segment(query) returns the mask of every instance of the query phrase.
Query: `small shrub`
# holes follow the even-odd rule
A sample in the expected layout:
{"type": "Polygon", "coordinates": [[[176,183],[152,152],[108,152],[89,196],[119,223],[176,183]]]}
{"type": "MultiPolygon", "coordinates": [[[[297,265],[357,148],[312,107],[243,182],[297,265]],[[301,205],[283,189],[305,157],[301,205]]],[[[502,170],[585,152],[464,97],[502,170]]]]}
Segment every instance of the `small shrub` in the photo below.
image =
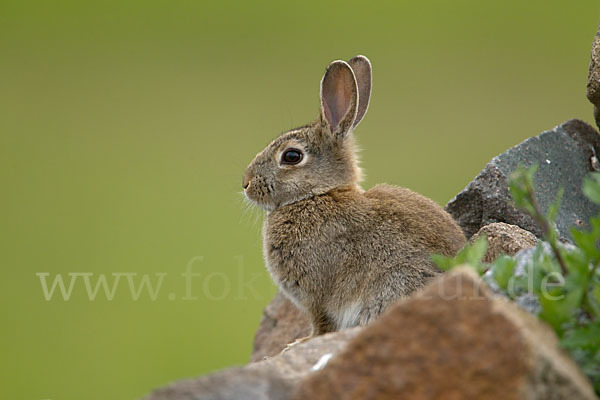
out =
{"type": "MultiPolygon", "coordinates": [[[[574,247],[560,244],[554,224],[559,208],[562,191],[558,194],[556,202],[550,206],[547,214],[543,214],[534,195],[533,178],[537,170],[537,166],[527,169],[520,167],[512,175],[509,182],[510,190],[515,205],[531,215],[542,229],[545,241],[538,244],[526,266],[517,274],[517,258],[500,255],[491,265],[480,262],[487,251],[487,240],[483,237],[466,247],[454,258],[436,255],[432,258],[441,269],[448,270],[458,265],[466,264],[472,267],[489,282],[508,297],[514,300],[525,293],[533,295],[538,304],[537,315],[554,329],[560,340],[560,344],[573,358],[592,382],[596,393],[600,395],[600,267],[600,215],[589,220],[590,229],[586,231],[571,228],[574,247]]],[[[600,204],[600,173],[594,173],[584,180],[583,192],[593,203],[600,204]]]]}

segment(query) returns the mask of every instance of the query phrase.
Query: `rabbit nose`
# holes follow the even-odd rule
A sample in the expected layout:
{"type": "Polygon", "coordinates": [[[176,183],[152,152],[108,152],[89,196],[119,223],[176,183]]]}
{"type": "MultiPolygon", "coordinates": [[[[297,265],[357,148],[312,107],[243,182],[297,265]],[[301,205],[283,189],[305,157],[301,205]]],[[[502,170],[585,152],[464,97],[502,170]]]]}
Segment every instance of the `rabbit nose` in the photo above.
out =
{"type": "Polygon", "coordinates": [[[242,184],[244,190],[247,189],[250,184],[250,182],[252,178],[248,172],[247,171],[244,175],[243,179],[242,184]]]}

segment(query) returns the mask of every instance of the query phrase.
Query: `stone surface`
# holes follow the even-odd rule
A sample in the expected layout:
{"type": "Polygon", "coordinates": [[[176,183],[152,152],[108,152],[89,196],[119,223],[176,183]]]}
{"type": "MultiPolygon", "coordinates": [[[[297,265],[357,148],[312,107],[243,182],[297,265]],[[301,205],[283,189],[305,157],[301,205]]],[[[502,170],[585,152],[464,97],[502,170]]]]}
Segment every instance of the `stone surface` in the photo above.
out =
{"type": "Polygon", "coordinates": [[[401,302],[360,332],[339,355],[331,359],[323,369],[310,375],[294,389],[294,399],[457,399],[595,399],[591,386],[573,361],[557,347],[557,339],[552,330],[534,317],[502,298],[492,295],[471,269],[459,268],[436,280],[419,293],[401,302]]]}
{"type": "Polygon", "coordinates": [[[483,227],[474,235],[469,239],[473,242],[482,236],[486,236],[488,241],[488,248],[486,254],[482,260],[483,262],[490,263],[494,261],[498,256],[503,255],[513,256],[519,251],[536,246],[538,241],[535,235],[517,226],[504,223],[493,223],[483,227]]]}
{"type": "MultiPolygon", "coordinates": [[[[540,242],[540,246],[533,248],[526,248],[518,252],[514,256],[517,262],[514,273],[516,278],[525,276],[528,267],[533,261],[535,257],[554,257],[554,253],[548,242],[540,242]],[[540,254],[536,255],[539,250],[540,254]]],[[[526,290],[516,289],[510,296],[516,304],[524,310],[534,315],[538,315],[540,311],[540,304],[538,299],[534,292],[533,285],[532,281],[526,290]]],[[[493,278],[492,270],[488,270],[484,276],[484,280],[493,291],[497,294],[508,297],[508,293],[499,288],[493,278]]],[[[574,245],[567,243],[559,243],[559,247],[561,247],[568,252],[573,251],[574,245]]]]}
{"type": "Polygon", "coordinates": [[[491,160],[475,179],[461,192],[446,205],[446,209],[457,221],[469,238],[483,226],[496,222],[504,222],[518,226],[541,237],[542,233],[540,228],[530,216],[518,210],[513,206],[508,187],[508,178],[520,163],[526,167],[538,163],[539,169],[535,179],[535,193],[542,209],[545,213],[550,205],[554,202],[559,189],[564,187],[564,194],[556,224],[562,240],[571,241],[569,228],[573,226],[583,227],[592,216],[596,216],[600,209],[584,196],[581,189],[583,178],[590,172],[598,168],[597,156],[600,152],[600,136],[594,128],[579,120],[571,120],[553,129],[528,139],[491,160]]]}
{"type": "Polygon", "coordinates": [[[323,335],[316,337],[296,345],[289,350],[271,357],[259,362],[253,363],[248,366],[249,369],[268,370],[276,371],[287,380],[294,381],[298,380],[306,376],[319,361],[323,356],[330,357],[340,352],[347,344],[351,339],[355,337],[362,328],[360,327],[353,328],[323,335]]]}
{"type": "Polygon", "coordinates": [[[146,400],[231,400],[235,399],[260,400],[281,400],[288,399],[291,385],[270,370],[262,370],[243,368],[233,368],[198,379],[184,380],[158,390],[146,397],[146,400]]]}
{"type": "Polygon", "coordinates": [[[179,381],[155,391],[146,397],[145,400],[248,400],[269,399],[276,400],[289,398],[291,388],[315,369],[315,367],[341,351],[350,340],[357,335],[361,328],[354,328],[320,336],[294,346],[290,350],[265,360],[253,363],[241,368],[232,368],[199,378],[179,381]]]}
{"type": "Polygon", "coordinates": [[[262,319],[254,339],[253,352],[252,350],[251,361],[261,361],[264,357],[275,355],[282,351],[288,343],[293,343],[296,339],[309,336],[311,330],[310,323],[305,314],[301,311],[284,295],[279,291],[274,298],[264,310],[262,319]]]}
{"type": "Polygon", "coordinates": [[[594,106],[594,114],[597,126],[600,127],[600,24],[598,31],[595,37],[594,43],[592,47],[590,67],[587,88],[587,96],[589,100],[594,106]]]}

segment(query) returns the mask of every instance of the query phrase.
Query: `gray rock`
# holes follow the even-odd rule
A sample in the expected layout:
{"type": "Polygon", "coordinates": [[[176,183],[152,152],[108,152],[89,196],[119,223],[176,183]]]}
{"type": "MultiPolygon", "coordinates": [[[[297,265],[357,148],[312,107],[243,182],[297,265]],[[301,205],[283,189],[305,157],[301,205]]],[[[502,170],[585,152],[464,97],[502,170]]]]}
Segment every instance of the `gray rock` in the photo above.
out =
{"type": "Polygon", "coordinates": [[[262,361],[248,365],[248,369],[269,370],[275,371],[282,376],[285,380],[294,382],[303,378],[309,373],[323,366],[329,358],[343,350],[348,342],[357,335],[362,328],[357,327],[318,336],[294,346],[287,351],[280,353],[273,357],[268,357],[262,361]]]}
{"type": "Polygon", "coordinates": [[[192,379],[180,381],[158,390],[149,395],[145,400],[263,400],[283,400],[289,398],[291,385],[276,374],[269,370],[262,370],[243,368],[232,368],[198,379],[192,379]]]}
{"type": "Polygon", "coordinates": [[[600,136],[594,128],[579,120],[570,120],[552,130],[528,139],[491,160],[475,179],[461,192],[446,205],[446,209],[457,221],[469,238],[483,226],[496,222],[504,222],[518,226],[533,233],[538,237],[542,236],[542,230],[531,217],[513,206],[508,187],[508,179],[519,164],[527,167],[538,163],[539,169],[535,179],[535,193],[541,208],[546,212],[555,199],[560,187],[564,188],[564,194],[556,224],[561,240],[571,241],[569,227],[576,226],[584,228],[591,217],[598,215],[600,208],[585,197],[581,190],[583,178],[591,172],[599,169],[598,156],[600,152],[600,136]]]}
{"type": "Polygon", "coordinates": [[[306,337],[310,334],[311,326],[306,314],[300,310],[282,293],[279,291],[265,309],[258,329],[255,335],[253,349],[251,357],[252,362],[262,360],[264,357],[273,356],[281,352],[285,348],[287,344],[292,343],[297,339],[306,337]]]}
{"type": "Polygon", "coordinates": [[[353,328],[316,337],[305,342],[296,345],[285,352],[258,362],[252,363],[244,367],[233,368],[211,374],[203,377],[179,381],[155,391],[146,397],[144,400],[271,400],[288,399],[294,386],[310,373],[322,368],[331,357],[343,350],[346,344],[359,332],[361,328],[353,328]]]}
{"type": "Polygon", "coordinates": [[[597,125],[600,127],[600,24],[598,31],[595,37],[594,43],[592,47],[591,58],[587,88],[587,97],[592,104],[594,104],[594,114],[597,125]]]}

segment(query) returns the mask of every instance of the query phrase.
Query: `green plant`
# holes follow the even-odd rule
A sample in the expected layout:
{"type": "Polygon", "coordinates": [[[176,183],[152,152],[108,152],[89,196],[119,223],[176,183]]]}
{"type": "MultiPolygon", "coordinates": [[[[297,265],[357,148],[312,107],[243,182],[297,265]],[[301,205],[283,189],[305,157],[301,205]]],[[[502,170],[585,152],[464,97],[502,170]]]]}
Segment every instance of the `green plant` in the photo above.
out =
{"type": "MultiPolygon", "coordinates": [[[[597,393],[600,393],[600,214],[589,221],[590,230],[570,229],[575,247],[561,245],[554,224],[559,208],[562,190],[544,215],[534,195],[533,178],[537,170],[535,166],[528,169],[520,167],[512,174],[509,183],[511,195],[516,206],[530,214],[542,229],[545,242],[540,242],[524,269],[517,274],[517,261],[514,257],[500,256],[491,264],[481,263],[487,248],[485,237],[468,245],[454,259],[437,255],[432,258],[441,269],[447,270],[464,263],[472,267],[513,301],[525,293],[531,293],[539,305],[537,315],[554,329],[560,340],[560,345],[568,351],[591,381],[597,393]]],[[[583,192],[593,203],[600,204],[600,173],[594,173],[584,180],[583,192]]]]}

